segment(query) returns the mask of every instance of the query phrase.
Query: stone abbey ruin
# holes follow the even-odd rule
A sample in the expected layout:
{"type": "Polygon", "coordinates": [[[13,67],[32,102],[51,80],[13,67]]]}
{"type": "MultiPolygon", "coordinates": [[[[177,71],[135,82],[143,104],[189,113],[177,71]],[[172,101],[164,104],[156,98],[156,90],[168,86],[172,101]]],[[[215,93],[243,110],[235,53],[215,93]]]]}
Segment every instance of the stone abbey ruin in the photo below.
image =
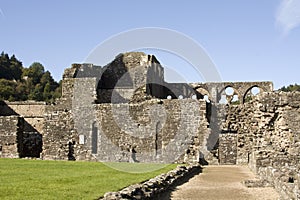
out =
{"type": "Polygon", "coordinates": [[[62,83],[62,97],[52,105],[41,102],[1,102],[0,109],[0,157],[13,158],[33,157],[42,159],[63,160],[83,160],[129,162],[187,163],[248,165],[261,179],[260,185],[271,185],[286,199],[300,199],[300,125],[300,92],[287,93],[273,91],[273,82],[256,82],[186,83],[167,83],[164,79],[164,70],[157,59],[152,55],[136,52],[119,54],[112,62],[103,67],[87,64],[74,64],[64,72],[62,83]],[[253,95],[253,88],[259,88],[259,94],[253,95]],[[232,91],[229,95],[226,91],[229,87],[232,91]]]}

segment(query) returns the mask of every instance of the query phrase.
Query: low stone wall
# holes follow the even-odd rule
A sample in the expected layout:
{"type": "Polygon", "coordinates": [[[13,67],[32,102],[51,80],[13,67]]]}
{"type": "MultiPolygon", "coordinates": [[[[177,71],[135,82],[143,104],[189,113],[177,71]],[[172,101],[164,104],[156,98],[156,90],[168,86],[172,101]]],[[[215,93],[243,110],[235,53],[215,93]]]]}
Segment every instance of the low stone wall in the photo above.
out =
{"type": "Polygon", "coordinates": [[[147,199],[159,199],[163,196],[175,186],[181,183],[188,177],[190,177],[198,173],[200,173],[202,168],[198,164],[196,165],[182,166],[178,166],[176,169],[172,170],[165,174],[162,174],[158,176],[143,183],[132,185],[123,189],[123,190],[116,192],[109,192],[105,194],[103,198],[99,199],[106,200],[123,200],[128,199],[132,200],[147,199]]]}
{"type": "Polygon", "coordinates": [[[300,199],[300,176],[299,172],[300,168],[299,165],[297,166],[282,166],[277,168],[273,167],[272,166],[259,168],[258,174],[260,175],[262,181],[266,181],[272,185],[280,195],[280,199],[285,200],[296,199],[300,199]]]}

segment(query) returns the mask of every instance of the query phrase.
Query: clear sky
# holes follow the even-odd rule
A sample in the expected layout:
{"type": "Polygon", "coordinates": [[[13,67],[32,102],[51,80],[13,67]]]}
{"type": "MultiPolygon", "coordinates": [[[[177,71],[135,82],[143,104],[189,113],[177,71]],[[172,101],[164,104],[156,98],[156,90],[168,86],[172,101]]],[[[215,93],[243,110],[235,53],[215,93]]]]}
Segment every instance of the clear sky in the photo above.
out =
{"type": "MultiPolygon", "coordinates": [[[[63,70],[72,64],[84,62],[86,58],[93,49],[111,36],[131,29],[147,27],[157,27],[175,30],[189,36],[202,46],[210,57],[220,74],[223,81],[255,81],[270,80],[274,82],[275,88],[294,83],[299,83],[300,61],[300,0],[249,0],[245,1],[237,0],[220,1],[216,0],[199,0],[191,1],[161,0],[143,1],[139,0],[81,1],[32,1],[0,0],[0,51],[4,51],[10,54],[15,54],[23,63],[27,67],[35,61],[41,62],[53,75],[56,80],[61,79],[63,70]]],[[[191,71],[187,70],[188,63],[163,52],[157,52],[156,57],[164,64],[183,76],[189,82],[202,82],[199,78],[195,77],[191,71]]],[[[177,81],[171,78],[166,77],[168,81],[177,81]]]]}

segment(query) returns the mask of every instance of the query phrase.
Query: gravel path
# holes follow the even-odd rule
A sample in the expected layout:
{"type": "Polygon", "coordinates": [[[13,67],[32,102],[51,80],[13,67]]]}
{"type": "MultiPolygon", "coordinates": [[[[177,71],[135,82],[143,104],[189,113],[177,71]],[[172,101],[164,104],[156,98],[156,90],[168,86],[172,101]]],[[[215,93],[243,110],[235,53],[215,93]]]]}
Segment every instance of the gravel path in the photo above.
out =
{"type": "Polygon", "coordinates": [[[177,187],[170,195],[172,200],[192,200],[199,199],[212,200],[221,199],[236,200],[234,199],[243,200],[241,199],[254,200],[258,199],[261,200],[272,200],[279,199],[279,195],[274,189],[269,187],[263,188],[248,188],[243,185],[241,181],[249,179],[255,179],[255,175],[245,166],[205,166],[202,173],[192,178],[186,183],[182,185],[177,187]]]}

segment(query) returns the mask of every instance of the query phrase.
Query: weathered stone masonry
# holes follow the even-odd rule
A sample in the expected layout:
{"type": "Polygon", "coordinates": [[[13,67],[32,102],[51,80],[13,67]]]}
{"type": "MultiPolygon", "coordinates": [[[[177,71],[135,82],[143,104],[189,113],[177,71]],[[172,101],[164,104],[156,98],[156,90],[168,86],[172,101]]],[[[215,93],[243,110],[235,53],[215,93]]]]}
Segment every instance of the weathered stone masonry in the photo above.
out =
{"type": "Polygon", "coordinates": [[[19,156],[17,144],[18,135],[19,135],[22,128],[22,120],[20,117],[16,116],[0,116],[0,136],[1,134],[0,141],[0,156],[3,157],[14,158],[18,158],[19,156]]]}
{"type": "Polygon", "coordinates": [[[273,93],[264,93],[258,96],[255,100],[243,105],[235,106],[229,106],[227,118],[222,129],[226,129],[232,137],[230,140],[234,138],[236,145],[229,146],[235,153],[231,155],[226,154],[227,152],[219,149],[220,160],[227,156],[231,156],[232,163],[241,164],[248,164],[250,168],[260,176],[263,183],[267,183],[273,186],[280,194],[282,199],[300,199],[300,177],[299,173],[300,169],[300,92],[288,93],[273,93]]]}
{"type": "Polygon", "coordinates": [[[1,120],[0,127],[0,154],[2,153],[1,157],[40,157],[40,153],[42,152],[42,138],[44,118],[45,108],[45,103],[39,102],[14,102],[16,103],[8,102],[0,102],[0,116],[1,120]]]}
{"type": "Polygon", "coordinates": [[[35,102],[2,102],[0,106],[0,157],[39,157],[43,159],[113,161],[128,162],[185,162],[189,163],[200,162],[227,164],[246,164],[262,178],[262,183],[267,183],[274,186],[281,194],[283,199],[299,199],[300,143],[299,133],[300,107],[300,93],[274,93],[272,82],[234,82],[212,83],[168,83],[164,81],[164,70],[155,57],[143,53],[135,52],[118,55],[115,60],[103,67],[90,64],[73,64],[71,68],[66,69],[62,81],[62,97],[53,105],[35,102]],[[251,91],[254,87],[259,88],[260,94],[255,97],[251,91]],[[231,87],[233,91],[230,95],[225,91],[231,87]],[[224,100],[228,104],[218,104],[224,100]]]}
{"type": "Polygon", "coordinates": [[[272,83],[268,82],[240,83],[196,83],[192,84],[178,83],[168,83],[164,81],[164,70],[155,57],[143,53],[135,52],[118,55],[115,60],[103,67],[86,64],[75,64],[65,70],[62,83],[62,97],[53,105],[46,105],[42,103],[25,102],[21,103],[7,103],[1,107],[1,115],[19,116],[24,119],[24,128],[19,128],[23,143],[19,145],[31,149],[35,146],[35,153],[23,153],[23,150],[19,149],[20,157],[40,157],[44,159],[120,161],[132,161],[132,152],[136,152],[134,160],[144,162],[196,162],[215,147],[218,142],[218,136],[221,131],[220,124],[224,115],[219,115],[221,109],[212,109],[218,107],[214,102],[218,102],[228,87],[234,87],[234,94],[225,96],[228,100],[232,99],[233,95],[237,95],[241,98],[245,97],[251,88],[256,86],[265,91],[272,91],[272,83]],[[203,99],[206,94],[212,102],[211,106],[203,99]],[[42,144],[42,151],[39,156],[36,155],[40,148],[42,144]],[[178,151],[180,156],[174,157],[178,151]],[[172,97],[169,101],[168,96],[172,97]]]}
{"type": "Polygon", "coordinates": [[[98,105],[97,119],[100,125],[99,131],[102,138],[97,147],[100,154],[98,155],[100,160],[119,161],[129,161],[129,157],[126,153],[130,147],[127,145],[135,145],[135,149],[137,153],[136,160],[142,162],[171,162],[173,158],[171,153],[190,151],[189,157],[181,157],[176,160],[182,162],[188,160],[198,162],[200,149],[204,140],[204,135],[207,130],[207,122],[205,118],[205,102],[200,102],[191,99],[189,100],[153,100],[138,104],[133,104],[129,105],[123,104],[119,105],[103,104],[98,105]],[[120,152],[117,148],[115,153],[111,153],[112,146],[118,147],[122,150],[120,152]],[[192,146],[184,144],[189,140],[192,146]],[[120,112],[123,114],[118,114],[114,116],[114,112],[120,112]],[[192,109],[197,107],[198,110],[192,109]],[[145,137],[140,137],[142,135],[145,137]],[[106,154],[102,152],[107,152],[106,154]]]}

